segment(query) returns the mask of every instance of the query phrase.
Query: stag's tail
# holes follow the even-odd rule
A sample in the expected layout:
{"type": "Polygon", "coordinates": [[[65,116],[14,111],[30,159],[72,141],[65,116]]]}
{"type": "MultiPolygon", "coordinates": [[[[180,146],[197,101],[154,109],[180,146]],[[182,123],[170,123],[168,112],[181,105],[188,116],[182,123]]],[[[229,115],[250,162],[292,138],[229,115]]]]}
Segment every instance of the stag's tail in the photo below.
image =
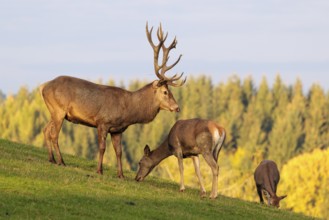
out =
{"type": "Polygon", "coordinates": [[[213,139],[215,139],[215,146],[213,152],[213,156],[216,162],[218,161],[218,156],[223,144],[225,140],[226,135],[225,130],[224,128],[218,128],[215,136],[217,136],[213,139]]]}

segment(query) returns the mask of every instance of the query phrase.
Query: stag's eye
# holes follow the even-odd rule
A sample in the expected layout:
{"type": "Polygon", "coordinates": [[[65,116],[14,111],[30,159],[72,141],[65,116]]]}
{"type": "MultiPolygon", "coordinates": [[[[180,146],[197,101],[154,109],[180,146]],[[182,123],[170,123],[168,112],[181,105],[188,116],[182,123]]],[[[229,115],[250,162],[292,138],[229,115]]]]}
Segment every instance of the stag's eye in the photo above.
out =
{"type": "Polygon", "coordinates": [[[165,94],[163,95],[168,95],[168,92],[166,91],[162,92],[165,94]]]}

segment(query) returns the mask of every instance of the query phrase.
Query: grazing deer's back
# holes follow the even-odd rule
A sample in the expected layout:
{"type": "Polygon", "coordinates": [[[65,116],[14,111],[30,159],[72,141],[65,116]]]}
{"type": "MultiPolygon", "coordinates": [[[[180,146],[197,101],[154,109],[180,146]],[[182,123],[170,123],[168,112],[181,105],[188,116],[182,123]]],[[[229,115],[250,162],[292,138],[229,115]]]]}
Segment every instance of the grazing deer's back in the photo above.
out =
{"type": "Polygon", "coordinates": [[[178,120],[174,125],[170,131],[168,138],[170,146],[171,145],[175,145],[175,142],[179,141],[182,146],[186,147],[194,147],[196,144],[196,135],[200,133],[201,129],[202,131],[206,127],[201,124],[201,126],[198,126],[201,120],[197,119],[191,119],[187,120],[178,120]]]}
{"type": "Polygon", "coordinates": [[[213,121],[201,119],[195,118],[197,119],[180,120],[175,123],[170,132],[168,137],[169,145],[174,146],[183,146],[185,151],[188,151],[194,148],[207,145],[208,146],[212,146],[219,138],[221,134],[222,136],[222,131],[220,127],[215,123],[213,121]]]}
{"type": "Polygon", "coordinates": [[[274,161],[268,160],[263,160],[256,169],[254,175],[254,177],[256,184],[262,186],[263,188],[267,188],[272,190],[275,194],[276,190],[276,184],[279,182],[280,178],[279,172],[277,166],[274,161]]]}

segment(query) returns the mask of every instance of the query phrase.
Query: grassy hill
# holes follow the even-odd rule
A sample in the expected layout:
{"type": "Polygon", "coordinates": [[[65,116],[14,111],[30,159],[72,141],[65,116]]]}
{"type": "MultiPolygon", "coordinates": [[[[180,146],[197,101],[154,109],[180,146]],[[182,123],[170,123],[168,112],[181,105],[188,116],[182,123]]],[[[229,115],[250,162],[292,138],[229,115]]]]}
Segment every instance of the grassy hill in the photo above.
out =
{"type": "Polygon", "coordinates": [[[105,167],[103,177],[96,174],[96,162],[66,155],[63,156],[67,166],[65,167],[55,165],[48,163],[46,149],[41,149],[0,139],[0,219],[126,219],[226,219],[291,219],[302,220],[311,218],[283,210],[268,207],[258,204],[220,196],[215,201],[208,198],[200,199],[198,189],[189,188],[183,193],[179,193],[177,184],[149,176],[144,182],[138,183],[133,180],[136,173],[125,171],[126,180],[116,179],[116,168],[105,167]]]}

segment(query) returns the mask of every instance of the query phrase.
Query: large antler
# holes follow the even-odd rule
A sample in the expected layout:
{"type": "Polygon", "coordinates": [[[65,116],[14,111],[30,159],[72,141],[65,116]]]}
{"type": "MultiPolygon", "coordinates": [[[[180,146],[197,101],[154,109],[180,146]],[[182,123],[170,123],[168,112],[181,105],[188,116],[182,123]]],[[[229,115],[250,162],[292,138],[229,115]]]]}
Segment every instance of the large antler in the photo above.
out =
{"type": "Polygon", "coordinates": [[[174,76],[170,77],[169,78],[165,76],[165,73],[174,67],[180,60],[182,56],[181,54],[178,59],[172,65],[168,66],[167,67],[167,63],[169,59],[169,53],[171,49],[176,48],[177,41],[175,37],[172,43],[167,47],[165,47],[164,43],[167,38],[168,34],[167,32],[165,36],[162,30],[161,22],[157,32],[157,36],[159,41],[159,45],[155,45],[152,40],[152,36],[153,26],[149,31],[148,24],[147,22],[146,27],[146,32],[148,40],[154,52],[154,67],[155,73],[159,79],[160,79],[159,84],[165,84],[176,87],[182,86],[186,81],[186,78],[179,83],[175,83],[175,81],[180,80],[184,73],[182,73],[179,75],[175,74],[174,76]],[[163,57],[161,66],[158,62],[158,61],[160,50],[161,48],[163,52],[163,57]]]}

